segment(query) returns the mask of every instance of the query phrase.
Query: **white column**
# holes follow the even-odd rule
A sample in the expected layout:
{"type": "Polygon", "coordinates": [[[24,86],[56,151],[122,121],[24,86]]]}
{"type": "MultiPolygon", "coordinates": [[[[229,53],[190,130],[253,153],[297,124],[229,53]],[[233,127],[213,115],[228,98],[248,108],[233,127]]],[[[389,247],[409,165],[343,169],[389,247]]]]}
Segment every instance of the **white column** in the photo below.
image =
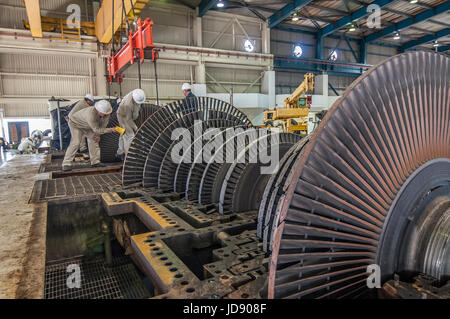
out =
{"type": "Polygon", "coordinates": [[[199,61],[197,66],[196,67],[196,83],[199,84],[206,84],[206,72],[205,63],[201,61],[199,61]]]}
{"type": "Polygon", "coordinates": [[[206,72],[205,63],[201,61],[199,61],[197,66],[195,66],[195,76],[196,82],[193,86],[193,93],[199,96],[206,96],[207,91],[206,88],[206,72]]]}
{"type": "MultiPolygon", "coordinates": [[[[201,59],[195,67],[195,83],[193,86],[193,93],[198,96],[206,96],[206,71],[205,64],[201,59]]],[[[198,8],[197,6],[193,23],[193,35],[194,41],[193,45],[199,47],[203,47],[202,32],[202,18],[198,16],[198,8]]]]}
{"type": "Polygon", "coordinates": [[[2,134],[3,135],[1,136],[5,138],[6,141],[6,137],[5,131],[3,119],[4,119],[4,109],[2,108],[0,108],[0,121],[2,134]]]}
{"type": "Polygon", "coordinates": [[[262,79],[261,92],[261,93],[269,95],[268,96],[268,107],[270,108],[274,108],[275,106],[276,97],[275,90],[275,71],[265,71],[262,79]]]}
{"type": "Polygon", "coordinates": [[[270,52],[270,29],[268,26],[267,22],[264,22],[262,25],[262,53],[269,54],[270,52]]]}
{"type": "Polygon", "coordinates": [[[201,47],[202,47],[202,18],[200,17],[198,17],[198,9],[197,7],[196,15],[194,18],[193,28],[194,46],[201,47]]]}
{"type": "Polygon", "coordinates": [[[105,62],[103,58],[96,58],[95,61],[95,91],[94,95],[99,96],[106,96],[107,94],[107,80],[105,74],[105,62]]]}
{"type": "Polygon", "coordinates": [[[314,94],[328,96],[328,74],[324,73],[325,74],[317,75],[315,76],[314,81],[315,81],[314,86],[314,94]]]}
{"type": "Polygon", "coordinates": [[[93,94],[95,85],[94,86],[93,69],[93,64],[95,60],[90,58],[88,60],[89,78],[89,91],[92,95],[93,94]]]}

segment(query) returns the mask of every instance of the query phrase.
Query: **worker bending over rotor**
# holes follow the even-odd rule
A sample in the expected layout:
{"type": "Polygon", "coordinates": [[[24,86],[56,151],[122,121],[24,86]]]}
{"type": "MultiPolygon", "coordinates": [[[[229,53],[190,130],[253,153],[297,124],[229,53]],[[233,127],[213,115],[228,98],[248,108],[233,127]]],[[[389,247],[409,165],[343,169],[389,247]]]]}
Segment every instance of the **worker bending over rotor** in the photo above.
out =
{"type": "MultiPolygon", "coordinates": [[[[86,94],[83,100],[81,100],[77,102],[68,115],[69,120],[76,112],[77,112],[94,105],[95,101],[94,102],[94,97],[90,94],[86,94]]],[[[80,152],[83,152],[87,150],[87,147],[85,137],[83,137],[79,149],[80,152]]]]}
{"type": "MultiPolygon", "coordinates": [[[[183,102],[183,107],[189,109],[196,108],[198,104],[196,96],[192,93],[192,86],[188,83],[184,83],[182,86],[182,90],[184,97],[185,95],[185,99],[183,102]]],[[[187,111],[183,110],[184,115],[185,114],[190,113],[190,111],[186,110],[187,111]]]]}
{"type": "Polygon", "coordinates": [[[98,167],[105,166],[100,161],[100,146],[99,148],[100,135],[114,132],[116,128],[105,128],[108,124],[112,108],[109,102],[105,100],[96,101],[94,108],[85,108],[78,111],[69,117],[69,126],[71,133],[71,141],[66,151],[62,166],[62,171],[71,171],[72,163],[83,138],[87,136],[88,142],[90,162],[92,167],[98,167]]]}
{"type": "Polygon", "coordinates": [[[119,126],[125,130],[121,135],[119,139],[119,145],[117,155],[123,160],[130,146],[133,137],[138,128],[135,122],[139,116],[140,110],[140,105],[145,102],[146,97],[145,92],[141,89],[135,89],[124,96],[120,103],[117,111],[117,115],[119,126]]]}

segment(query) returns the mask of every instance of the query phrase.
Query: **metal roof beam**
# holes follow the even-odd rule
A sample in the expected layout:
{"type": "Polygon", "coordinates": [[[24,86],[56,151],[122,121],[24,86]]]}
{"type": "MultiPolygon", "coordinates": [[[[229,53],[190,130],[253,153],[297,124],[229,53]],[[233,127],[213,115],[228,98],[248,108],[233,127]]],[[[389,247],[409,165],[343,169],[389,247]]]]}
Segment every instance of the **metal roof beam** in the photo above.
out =
{"type": "Polygon", "coordinates": [[[340,10],[333,8],[321,6],[313,4],[308,4],[307,7],[316,9],[320,9],[320,10],[329,12],[334,13],[341,16],[344,16],[348,14],[346,11],[340,10]]]}
{"type": "Polygon", "coordinates": [[[289,32],[301,33],[316,36],[317,34],[317,33],[315,29],[311,27],[302,26],[301,28],[295,28],[285,24],[280,24],[273,28],[275,30],[279,30],[289,32]]]}
{"type": "Polygon", "coordinates": [[[209,10],[216,4],[217,0],[202,0],[199,5],[199,11],[198,15],[199,17],[203,17],[206,13],[209,10]]]}
{"type": "Polygon", "coordinates": [[[437,21],[433,19],[429,19],[428,22],[430,22],[434,24],[443,26],[448,27],[450,27],[450,24],[440,21],[437,21]]]}
{"type": "Polygon", "coordinates": [[[281,9],[270,16],[268,20],[269,22],[269,28],[272,28],[282,22],[291,15],[295,13],[302,8],[309,4],[313,0],[294,0],[293,3],[290,3],[281,8],[281,9]]]}
{"type": "Polygon", "coordinates": [[[439,46],[438,49],[439,52],[445,52],[450,50],[450,45],[445,45],[443,46],[439,46]]]}
{"type": "Polygon", "coordinates": [[[247,4],[248,3],[243,3],[235,1],[227,1],[223,3],[225,4],[225,5],[224,9],[228,9],[233,7],[236,8],[245,8],[247,9],[255,15],[255,16],[264,21],[266,21],[266,17],[258,11],[262,9],[260,7],[256,6],[255,7],[247,4]]]}
{"type": "Polygon", "coordinates": [[[446,28],[446,29],[441,30],[432,35],[427,35],[418,39],[407,42],[403,44],[400,48],[401,51],[403,51],[414,48],[414,47],[434,41],[438,39],[449,35],[450,33],[450,28],[446,28]]]}
{"type": "Polygon", "coordinates": [[[401,1],[409,3],[411,5],[417,6],[427,9],[432,9],[432,6],[429,5],[424,3],[418,2],[414,3],[410,3],[410,0],[401,0],[401,1]]]}
{"type": "MultiPolygon", "coordinates": [[[[366,17],[373,12],[367,11],[367,7],[361,7],[350,14],[338,20],[337,21],[326,26],[321,29],[322,36],[326,36],[335,32],[341,29],[349,24],[358,20],[366,17]]],[[[371,4],[377,5],[382,8],[397,0],[376,0],[370,3],[371,4]]]]}
{"type": "Polygon", "coordinates": [[[446,2],[431,9],[422,12],[412,17],[403,20],[379,31],[371,34],[366,37],[366,42],[371,42],[391,34],[402,30],[427,20],[437,15],[447,12],[450,8],[450,2],[446,2]]]}

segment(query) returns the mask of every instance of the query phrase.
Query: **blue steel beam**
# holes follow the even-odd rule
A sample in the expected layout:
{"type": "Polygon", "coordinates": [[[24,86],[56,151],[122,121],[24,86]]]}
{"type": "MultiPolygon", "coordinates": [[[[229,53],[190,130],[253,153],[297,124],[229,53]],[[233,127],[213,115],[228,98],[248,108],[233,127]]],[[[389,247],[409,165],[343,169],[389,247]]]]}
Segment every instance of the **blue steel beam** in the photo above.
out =
{"type": "MultiPolygon", "coordinates": [[[[293,68],[286,69],[278,67],[275,67],[274,70],[278,72],[298,73],[311,72],[315,72],[318,74],[322,74],[322,70],[313,69],[309,68],[301,68],[291,69],[293,68]]],[[[345,72],[333,71],[326,71],[327,74],[331,76],[335,76],[354,77],[358,77],[363,73],[351,73],[344,71],[345,72]]]]}
{"type": "Polygon", "coordinates": [[[450,45],[446,45],[438,47],[438,52],[445,52],[449,50],[450,50],[450,45]]]}
{"type": "Polygon", "coordinates": [[[337,75],[354,76],[358,76],[371,67],[372,65],[356,63],[342,62],[333,62],[328,60],[314,59],[296,59],[284,57],[274,57],[274,68],[279,69],[302,70],[307,71],[320,72],[325,71],[330,74],[332,73],[337,75]]]}
{"type": "Polygon", "coordinates": [[[410,18],[405,19],[401,21],[383,29],[377,32],[372,33],[366,37],[366,42],[371,42],[386,36],[392,34],[397,31],[400,31],[409,27],[427,20],[435,16],[446,12],[450,10],[450,3],[449,1],[437,6],[432,8],[433,9],[426,10],[410,18]]]}
{"type": "Polygon", "coordinates": [[[329,81],[328,86],[329,84],[329,88],[333,89],[331,90],[337,95],[335,96],[339,96],[339,93],[337,91],[329,81]]]}
{"type": "Polygon", "coordinates": [[[199,12],[198,16],[201,17],[203,17],[206,13],[209,10],[216,4],[217,0],[202,0],[199,5],[199,12]]]}
{"type": "Polygon", "coordinates": [[[316,53],[315,55],[316,59],[322,59],[323,57],[323,37],[319,35],[317,35],[316,42],[316,53]]]}
{"type": "Polygon", "coordinates": [[[282,22],[291,15],[295,13],[302,8],[309,4],[313,0],[294,0],[293,3],[290,3],[281,8],[281,9],[273,14],[269,17],[268,22],[269,28],[272,28],[282,22]]]}
{"type": "Polygon", "coordinates": [[[366,64],[367,62],[367,44],[365,40],[363,38],[360,42],[360,49],[359,53],[360,55],[359,62],[363,64],[366,64]]]}
{"type": "MultiPolygon", "coordinates": [[[[288,32],[302,33],[310,35],[314,35],[317,36],[318,32],[311,31],[288,27],[284,26],[277,26],[272,29],[277,29],[288,32]]],[[[397,48],[401,45],[397,44],[393,44],[381,42],[373,42],[372,45],[374,45],[393,48],[397,48]]],[[[347,35],[347,38],[351,41],[357,42],[359,43],[361,39],[360,37],[351,36],[347,35]]],[[[340,36],[330,35],[326,37],[328,38],[337,39],[338,39],[342,38],[340,36]]]]}
{"type": "Polygon", "coordinates": [[[318,33],[313,31],[300,29],[293,28],[283,25],[278,25],[272,29],[279,30],[288,32],[292,32],[305,34],[312,35],[316,36],[317,34],[318,33]]]}
{"type": "Polygon", "coordinates": [[[355,60],[355,62],[358,62],[358,58],[350,43],[349,39],[344,35],[344,38],[355,60]]]}
{"type": "Polygon", "coordinates": [[[414,40],[408,42],[403,44],[400,48],[401,52],[406,50],[411,49],[417,46],[431,42],[438,39],[442,37],[448,36],[450,33],[450,28],[446,28],[435,33],[436,34],[427,35],[418,39],[414,40]]]}
{"type": "MultiPolygon", "coordinates": [[[[351,23],[368,16],[373,13],[371,11],[367,11],[368,7],[364,6],[353,12],[349,15],[342,18],[333,23],[331,23],[322,28],[320,32],[323,36],[327,36],[341,29],[351,23]]],[[[367,5],[377,5],[382,8],[397,0],[376,0],[367,5]]]]}

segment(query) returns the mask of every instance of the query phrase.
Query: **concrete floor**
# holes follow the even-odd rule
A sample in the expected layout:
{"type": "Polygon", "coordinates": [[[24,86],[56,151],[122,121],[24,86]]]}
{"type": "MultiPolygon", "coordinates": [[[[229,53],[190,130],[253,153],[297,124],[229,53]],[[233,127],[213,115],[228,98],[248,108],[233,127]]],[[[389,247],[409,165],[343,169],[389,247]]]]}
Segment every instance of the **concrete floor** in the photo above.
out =
{"type": "Polygon", "coordinates": [[[0,167],[0,202],[2,207],[0,214],[0,298],[42,298],[44,281],[45,257],[46,213],[47,213],[46,204],[30,205],[28,202],[35,180],[48,178],[48,173],[38,174],[39,165],[46,155],[25,155],[1,154],[0,167]]]}

